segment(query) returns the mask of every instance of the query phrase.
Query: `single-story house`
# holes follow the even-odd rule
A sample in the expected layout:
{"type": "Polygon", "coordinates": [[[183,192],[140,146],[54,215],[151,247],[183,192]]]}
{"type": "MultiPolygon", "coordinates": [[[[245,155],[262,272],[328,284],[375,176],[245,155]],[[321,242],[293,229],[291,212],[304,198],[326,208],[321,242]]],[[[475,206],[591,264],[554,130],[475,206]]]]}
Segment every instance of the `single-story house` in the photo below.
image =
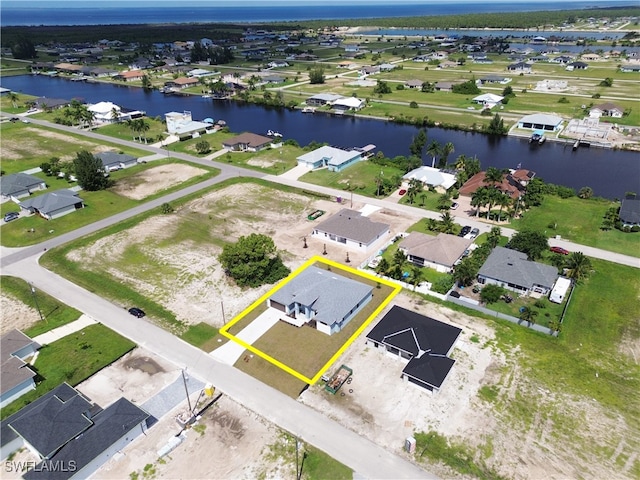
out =
{"type": "Polygon", "coordinates": [[[481,77],[478,81],[482,84],[488,84],[493,83],[506,84],[512,81],[511,77],[507,77],[499,75],[486,75],[488,76],[481,77]]]}
{"type": "MultiPolygon", "coordinates": [[[[531,179],[535,177],[535,172],[524,169],[511,170],[503,176],[502,182],[493,187],[508,195],[514,200],[520,197],[525,191],[527,186],[531,179]]],[[[459,190],[460,195],[471,197],[479,188],[491,185],[486,180],[486,173],[483,171],[476,174],[466,181],[459,190]]]]}
{"type": "Polygon", "coordinates": [[[297,157],[298,165],[304,165],[311,169],[326,167],[331,171],[338,172],[362,159],[362,152],[355,150],[346,150],[330,146],[323,146],[319,148],[297,157]]]}
{"type": "Polygon", "coordinates": [[[21,208],[49,220],[63,216],[84,207],[83,201],[78,195],[78,193],[67,189],[62,189],[52,192],[43,194],[19,203],[21,208]]]}
{"type": "Polygon", "coordinates": [[[563,119],[557,115],[537,113],[524,116],[518,122],[518,128],[535,130],[556,131],[560,131],[563,119]]]}
{"type": "Polygon", "coordinates": [[[412,79],[405,82],[405,86],[408,88],[413,89],[421,89],[423,82],[422,80],[412,79]]]}
{"type": "Polygon", "coordinates": [[[120,80],[127,82],[136,81],[142,80],[145,74],[142,70],[130,70],[121,72],[114,76],[115,79],[120,80]]]}
{"type": "Polygon", "coordinates": [[[34,191],[43,190],[47,188],[45,181],[33,175],[22,173],[18,173],[8,175],[0,176],[0,193],[3,197],[7,197],[17,201],[19,198],[31,195],[34,191]]]}
{"type": "Polygon", "coordinates": [[[313,229],[312,236],[321,240],[327,241],[345,246],[362,252],[366,252],[375,245],[383,242],[386,237],[390,235],[390,225],[372,221],[367,217],[362,215],[360,212],[348,209],[343,209],[319,224],[313,229]]]}
{"type": "Polygon", "coordinates": [[[573,61],[574,57],[569,56],[565,55],[560,56],[549,59],[549,62],[552,63],[567,64],[573,61]]]}
{"type": "Polygon", "coordinates": [[[431,268],[443,273],[450,273],[456,262],[463,257],[465,252],[473,242],[473,240],[449,234],[441,233],[435,236],[417,232],[412,232],[399,243],[399,249],[404,252],[408,260],[417,266],[431,268]]]}
{"type": "Polygon", "coordinates": [[[267,299],[267,305],[283,312],[289,319],[282,319],[297,326],[307,323],[324,333],[330,335],[338,332],[348,324],[351,319],[373,298],[373,287],[357,281],[344,277],[333,271],[312,266],[307,268],[286,283],[267,299]]]}
{"type": "Polygon", "coordinates": [[[178,77],[178,78],[165,82],[164,85],[165,88],[176,89],[184,89],[190,87],[197,86],[199,83],[199,79],[194,77],[178,77]]]}
{"type": "Polygon", "coordinates": [[[572,71],[573,70],[585,70],[588,68],[588,64],[584,62],[578,61],[577,61],[569,63],[566,67],[566,70],[572,71]]]}
{"type": "Polygon", "coordinates": [[[640,197],[630,195],[625,197],[622,201],[621,208],[620,207],[619,217],[623,225],[631,227],[640,225],[640,197]]]}
{"type": "Polygon", "coordinates": [[[380,72],[386,72],[393,71],[397,66],[393,64],[387,63],[383,63],[378,66],[380,72]]]}
{"type": "Polygon", "coordinates": [[[423,166],[409,172],[403,176],[403,180],[408,181],[414,179],[418,180],[428,187],[433,187],[441,193],[444,193],[456,183],[456,179],[455,175],[443,172],[436,168],[427,166],[423,166]]]}
{"type": "Polygon", "coordinates": [[[33,100],[28,101],[27,103],[32,104],[36,107],[45,110],[52,110],[61,108],[69,106],[71,104],[71,100],[65,99],[59,99],[43,97],[40,97],[33,100]]]}
{"type": "Polygon", "coordinates": [[[581,59],[588,61],[597,61],[601,59],[600,55],[593,53],[586,53],[581,55],[581,59]]]}
{"type": "Polygon", "coordinates": [[[147,421],[149,414],[123,397],[104,409],[91,402],[75,389],[64,383],[44,395],[4,420],[0,426],[1,440],[1,449],[3,458],[20,448],[26,447],[41,461],[22,477],[29,480],[39,479],[60,480],[88,478],[103,464],[124,448],[148,428],[147,421]]]}
{"type": "Polygon", "coordinates": [[[438,91],[451,92],[455,84],[454,82],[444,81],[437,81],[434,87],[436,91],[438,91]]]}
{"type": "Polygon", "coordinates": [[[338,111],[357,110],[355,111],[362,109],[366,104],[366,100],[353,97],[344,97],[334,101],[332,105],[333,109],[338,111]]]}
{"type": "Polygon", "coordinates": [[[329,104],[331,104],[338,99],[345,98],[341,95],[331,94],[326,94],[320,93],[322,94],[317,94],[313,96],[306,99],[305,104],[309,106],[323,106],[329,104]]]}
{"type": "Polygon", "coordinates": [[[627,73],[632,72],[640,72],[640,64],[624,64],[620,66],[620,71],[623,72],[627,73]]]}
{"type": "Polygon", "coordinates": [[[615,118],[622,118],[624,111],[621,107],[611,102],[607,102],[602,104],[597,105],[591,108],[589,112],[589,116],[596,118],[603,116],[607,116],[615,118]]]}
{"type": "Polygon", "coordinates": [[[54,66],[55,70],[61,73],[76,74],[80,72],[83,66],[64,62],[55,65],[54,66]]]}
{"type": "Polygon", "coordinates": [[[182,113],[176,112],[170,112],[165,114],[165,118],[167,127],[167,132],[172,135],[175,135],[182,138],[190,137],[196,137],[203,133],[209,133],[213,132],[213,125],[209,123],[194,121],[190,111],[186,111],[182,113]]]}
{"type": "Polygon", "coordinates": [[[212,76],[218,75],[219,73],[220,72],[198,68],[194,68],[196,69],[188,70],[186,73],[188,77],[202,78],[212,76]]]}
{"type": "Polygon", "coordinates": [[[34,381],[36,374],[28,365],[25,361],[30,357],[32,357],[41,346],[19,330],[13,329],[1,337],[0,342],[1,373],[0,378],[0,408],[4,407],[26,393],[36,388],[34,381]]]}
{"type": "Polygon", "coordinates": [[[108,172],[130,167],[137,164],[137,158],[127,154],[123,154],[112,151],[106,151],[93,155],[101,161],[106,172],[108,172]]]}
{"type": "Polygon", "coordinates": [[[462,330],[456,327],[395,305],[390,310],[376,325],[366,337],[366,343],[382,351],[395,358],[399,358],[408,362],[402,372],[402,379],[427,390],[432,393],[436,393],[441,389],[455,362],[449,356],[462,330]]]}
{"type": "Polygon", "coordinates": [[[233,151],[250,151],[255,152],[270,147],[273,141],[271,138],[248,132],[246,132],[231,138],[223,142],[222,146],[227,149],[233,151]]]}
{"type": "Polygon", "coordinates": [[[271,68],[281,68],[288,67],[289,65],[289,63],[285,61],[273,61],[269,63],[268,62],[268,67],[271,68]]]}
{"type": "Polygon", "coordinates": [[[359,74],[362,76],[372,75],[375,74],[380,73],[381,69],[380,70],[380,66],[375,65],[373,66],[364,66],[359,70],[359,74]]]}
{"type": "Polygon", "coordinates": [[[532,69],[532,65],[526,62],[517,62],[507,66],[507,71],[526,73],[531,73],[532,69]]]}
{"type": "Polygon", "coordinates": [[[486,93],[477,96],[472,99],[473,102],[482,105],[486,108],[492,108],[503,100],[505,98],[502,96],[490,93],[486,93]]]}
{"type": "Polygon", "coordinates": [[[496,284],[513,291],[523,294],[538,294],[547,295],[553,287],[558,276],[557,268],[552,266],[529,260],[526,254],[518,251],[498,246],[494,248],[478,273],[478,282],[484,285],[489,284],[496,284]]]}
{"type": "Polygon", "coordinates": [[[101,67],[90,68],[89,75],[96,78],[112,77],[120,73],[116,70],[110,69],[102,67],[101,67]]]}

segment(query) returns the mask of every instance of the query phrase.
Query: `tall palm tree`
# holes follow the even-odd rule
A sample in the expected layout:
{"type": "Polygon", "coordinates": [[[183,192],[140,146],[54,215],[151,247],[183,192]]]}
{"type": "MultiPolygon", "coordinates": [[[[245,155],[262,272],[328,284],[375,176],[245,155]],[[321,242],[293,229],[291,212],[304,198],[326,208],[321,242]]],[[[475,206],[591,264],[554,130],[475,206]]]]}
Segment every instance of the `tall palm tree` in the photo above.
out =
{"type": "Polygon", "coordinates": [[[120,119],[120,112],[115,106],[111,109],[110,116],[111,116],[111,120],[115,123],[119,123],[120,119]]]}
{"type": "Polygon", "coordinates": [[[410,203],[412,205],[415,198],[423,189],[423,183],[416,179],[411,179],[406,193],[410,203]]]}
{"type": "Polygon", "coordinates": [[[439,161],[439,165],[442,169],[447,164],[448,156],[453,153],[455,152],[454,144],[451,142],[447,142],[442,148],[441,157],[439,161]]]}
{"type": "Polygon", "coordinates": [[[143,119],[139,119],[139,130],[142,135],[143,133],[145,145],[147,142],[147,138],[146,134],[150,129],[150,125],[143,119]]]}
{"type": "Polygon", "coordinates": [[[584,278],[588,276],[592,268],[591,263],[588,257],[581,252],[572,252],[567,259],[566,266],[569,271],[568,277],[572,279],[577,282],[584,278]]]}
{"type": "Polygon", "coordinates": [[[488,191],[485,187],[481,187],[475,191],[472,195],[471,199],[471,203],[470,203],[472,207],[476,208],[476,216],[479,217],[481,207],[487,204],[488,198],[488,191]]]}
{"type": "Polygon", "coordinates": [[[504,174],[502,170],[496,167],[489,167],[485,173],[485,182],[491,185],[496,185],[502,182],[504,174]]]}
{"type": "Polygon", "coordinates": [[[411,267],[410,278],[410,282],[413,286],[413,290],[415,291],[416,287],[419,285],[422,280],[423,276],[423,269],[417,266],[413,266],[411,267]]]}
{"type": "Polygon", "coordinates": [[[502,220],[501,219],[501,214],[503,210],[503,208],[512,205],[513,201],[511,197],[510,196],[506,194],[501,192],[501,193],[497,198],[496,203],[500,208],[499,212],[498,221],[502,220]]]}
{"type": "Polygon", "coordinates": [[[427,148],[426,152],[431,156],[432,156],[432,168],[433,166],[434,168],[435,164],[436,157],[440,154],[441,150],[440,144],[435,140],[432,140],[427,148]]]}
{"type": "Polygon", "coordinates": [[[496,226],[493,226],[488,234],[486,242],[491,248],[495,248],[498,244],[500,240],[501,236],[501,228],[496,226]]]}
{"type": "Polygon", "coordinates": [[[7,94],[7,97],[12,104],[13,108],[17,108],[17,103],[19,98],[17,94],[15,92],[11,91],[7,94]]]}

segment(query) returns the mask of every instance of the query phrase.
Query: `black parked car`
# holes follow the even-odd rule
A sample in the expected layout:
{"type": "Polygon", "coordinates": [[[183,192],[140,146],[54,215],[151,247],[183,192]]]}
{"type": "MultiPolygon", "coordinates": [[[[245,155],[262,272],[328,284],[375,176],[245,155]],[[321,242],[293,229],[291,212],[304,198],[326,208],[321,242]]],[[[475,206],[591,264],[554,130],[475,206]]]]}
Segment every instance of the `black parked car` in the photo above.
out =
{"type": "Polygon", "coordinates": [[[461,237],[463,237],[466,235],[471,231],[471,227],[469,226],[463,226],[459,234],[457,234],[461,237]]]}
{"type": "Polygon", "coordinates": [[[141,318],[145,316],[146,315],[144,311],[142,309],[135,307],[133,307],[128,310],[128,311],[130,314],[138,318],[141,318]]]}

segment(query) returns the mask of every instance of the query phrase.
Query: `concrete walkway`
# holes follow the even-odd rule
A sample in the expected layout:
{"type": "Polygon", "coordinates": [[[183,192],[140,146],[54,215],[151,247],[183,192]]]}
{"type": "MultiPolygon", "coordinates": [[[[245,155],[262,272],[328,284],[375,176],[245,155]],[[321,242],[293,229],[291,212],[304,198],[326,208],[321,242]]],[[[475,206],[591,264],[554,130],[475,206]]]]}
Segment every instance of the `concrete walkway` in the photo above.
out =
{"type": "MultiPolygon", "coordinates": [[[[237,337],[248,344],[252,344],[277,323],[284,313],[273,308],[269,308],[240,332],[237,337]]],[[[224,345],[209,354],[217,360],[228,365],[233,365],[241,356],[246,348],[235,341],[231,340],[224,345]]]]}
{"type": "Polygon", "coordinates": [[[304,165],[297,165],[297,166],[285,172],[278,177],[292,180],[296,180],[303,175],[310,171],[308,167],[304,165]]]}
{"type": "Polygon", "coordinates": [[[87,315],[83,314],[78,320],[54,329],[33,338],[33,340],[41,345],[51,344],[55,341],[80,330],[88,326],[99,323],[87,315]]]}

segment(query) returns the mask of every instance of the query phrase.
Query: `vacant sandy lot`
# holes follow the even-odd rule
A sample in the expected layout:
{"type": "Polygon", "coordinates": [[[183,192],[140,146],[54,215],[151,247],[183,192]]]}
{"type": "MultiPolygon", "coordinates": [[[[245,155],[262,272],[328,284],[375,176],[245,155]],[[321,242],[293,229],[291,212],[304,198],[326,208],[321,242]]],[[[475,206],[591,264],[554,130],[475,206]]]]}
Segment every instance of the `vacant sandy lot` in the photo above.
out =
{"type": "MultiPolygon", "coordinates": [[[[223,242],[230,242],[255,232],[265,234],[273,238],[287,265],[293,270],[313,255],[322,255],[324,243],[309,236],[314,224],[305,218],[311,212],[319,208],[327,212],[318,222],[342,208],[338,203],[275,190],[253,184],[239,184],[210,193],[183,206],[170,215],[160,215],[147,219],[134,228],[101,239],[88,246],[72,252],[70,258],[95,271],[104,271],[153,299],[175,314],[178,319],[188,324],[204,322],[220,327],[224,324],[222,311],[227,322],[271,288],[268,284],[258,289],[243,290],[227,279],[217,259],[223,242]],[[134,263],[129,261],[130,254],[147,259],[134,263]],[[308,248],[304,248],[305,236],[308,248]],[[193,228],[193,237],[189,232],[193,228]]],[[[392,232],[403,231],[415,221],[386,210],[380,210],[371,215],[372,220],[392,224],[392,232]]],[[[337,245],[328,245],[326,258],[343,263],[348,250],[337,245]]],[[[355,267],[367,257],[363,254],[351,251],[348,256],[355,267]]],[[[354,209],[362,208],[362,204],[354,204],[354,209]]]]}
{"type": "Polygon", "coordinates": [[[8,295],[3,291],[0,295],[0,335],[3,335],[13,329],[18,329],[22,330],[27,328],[40,320],[37,310],[8,295]]]}
{"type": "Polygon", "coordinates": [[[120,179],[112,190],[118,194],[136,200],[140,200],[161,191],[180,184],[192,178],[208,172],[204,169],[198,168],[193,166],[176,163],[172,163],[151,168],[132,176],[120,179]]]}

